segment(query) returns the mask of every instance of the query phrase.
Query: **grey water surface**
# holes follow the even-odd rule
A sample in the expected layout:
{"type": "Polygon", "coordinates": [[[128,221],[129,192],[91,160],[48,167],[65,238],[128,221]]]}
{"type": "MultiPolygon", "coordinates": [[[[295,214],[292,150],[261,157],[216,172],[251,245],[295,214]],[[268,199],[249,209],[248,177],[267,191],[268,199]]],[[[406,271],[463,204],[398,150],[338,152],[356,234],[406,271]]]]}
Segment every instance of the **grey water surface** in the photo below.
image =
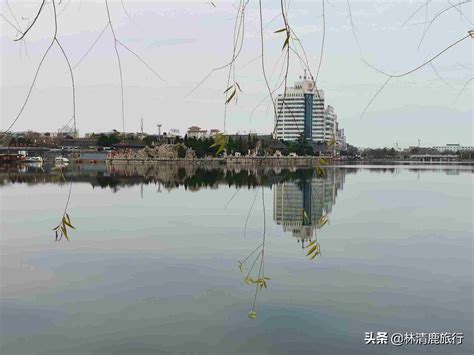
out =
{"type": "Polygon", "coordinates": [[[11,167],[0,171],[1,217],[0,257],[0,354],[346,354],[415,354],[420,353],[473,354],[473,171],[471,167],[443,166],[343,166],[328,168],[324,177],[312,171],[257,169],[224,169],[112,167],[98,166],[67,167],[63,179],[58,171],[35,167],[11,167]],[[395,332],[455,332],[465,334],[461,345],[391,345],[389,336],[395,332]],[[68,213],[76,230],[68,231],[69,240],[56,241],[52,228],[60,222],[70,187],[71,191],[68,213]],[[257,256],[251,276],[258,273],[262,262],[268,288],[258,289],[254,308],[256,286],[245,284],[244,278],[257,256]],[[365,345],[365,332],[388,332],[389,344],[365,345]],[[305,246],[316,239],[322,253],[311,261],[305,246]],[[255,249],[245,263],[241,272],[238,265],[255,249]],[[247,317],[253,307],[257,319],[247,317]],[[322,216],[327,216],[329,221],[321,227],[322,216]],[[263,263],[259,256],[264,241],[263,263]]]}

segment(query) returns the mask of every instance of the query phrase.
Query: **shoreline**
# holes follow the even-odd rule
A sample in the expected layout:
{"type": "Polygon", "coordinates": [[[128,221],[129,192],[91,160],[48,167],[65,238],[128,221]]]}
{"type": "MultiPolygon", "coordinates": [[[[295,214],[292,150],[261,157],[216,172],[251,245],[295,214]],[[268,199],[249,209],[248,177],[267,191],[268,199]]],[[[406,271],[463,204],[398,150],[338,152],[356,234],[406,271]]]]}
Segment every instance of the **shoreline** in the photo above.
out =
{"type": "Polygon", "coordinates": [[[105,162],[112,165],[143,165],[169,164],[188,165],[210,166],[214,165],[219,166],[257,166],[292,167],[296,168],[301,167],[316,167],[319,163],[319,158],[327,160],[327,166],[346,166],[381,165],[404,166],[419,165],[428,166],[445,165],[452,166],[459,165],[470,166],[474,165],[474,160],[436,161],[405,160],[389,159],[345,160],[336,160],[331,157],[321,157],[236,157],[218,158],[196,159],[174,158],[163,158],[145,159],[129,158],[131,159],[120,158],[106,159],[105,162]]]}

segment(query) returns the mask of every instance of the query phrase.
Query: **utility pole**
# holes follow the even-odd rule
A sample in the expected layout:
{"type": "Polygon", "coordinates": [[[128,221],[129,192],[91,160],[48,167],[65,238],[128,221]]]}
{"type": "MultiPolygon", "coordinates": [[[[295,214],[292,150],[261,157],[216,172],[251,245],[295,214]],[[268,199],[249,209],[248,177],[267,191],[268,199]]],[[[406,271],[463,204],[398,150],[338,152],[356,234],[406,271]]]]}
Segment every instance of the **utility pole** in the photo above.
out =
{"type": "Polygon", "coordinates": [[[158,132],[158,137],[160,140],[161,136],[161,128],[162,124],[157,124],[158,132]]]}

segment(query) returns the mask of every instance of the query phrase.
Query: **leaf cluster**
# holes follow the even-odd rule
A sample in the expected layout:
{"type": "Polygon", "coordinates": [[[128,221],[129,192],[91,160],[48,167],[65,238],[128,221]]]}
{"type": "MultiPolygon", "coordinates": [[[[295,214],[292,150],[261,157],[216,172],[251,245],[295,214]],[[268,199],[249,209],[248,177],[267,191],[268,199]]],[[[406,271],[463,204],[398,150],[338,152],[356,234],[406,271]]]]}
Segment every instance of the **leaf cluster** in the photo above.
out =
{"type": "Polygon", "coordinates": [[[229,104],[232,100],[233,98],[235,101],[235,103],[237,103],[238,97],[238,92],[242,92],[242,91],[238,82],[233,82],[235,83],[231,85],[222,93],[226,95],[226,99],[225,104],[229,104]],[[230,95],[229,93],[230,91],[230,95]]]}
{"type": "Polygon", "coordinates": [[[320,245],[316,240],[313,240],[304,248],[309,249],[306,255],[310,257],[309,259],[312,260],[316,258],[316,256],[321,254],[320,245]]]}
{"type": "Polygon", "coordinates": [[[268,277],[266,277],[264,276],[260,278],[255,279],[251,278],[253,277],[247,276],[244,278],[244,282],[249,285],[256,285],[260,287],[260,289],[265,288],[268,286],[267,281],[272,280],[268,277]]]}
{"type": "Polygon", "coordinates": [[[222,152],[226,149],[228,143],[228,139],[224,134],[220,133],[218,133],[213,137],[214,141],[214,143],[209,147],[213,148],[217,148],[217,150],[216,155],[221,153],[222,152]]]}
{"type": "Polygon", "coordinates": [[[55,231],[55,238],[56,242],[61,240],[63,236],[69,241],[68,232],[68,228],[75,229],[76,229],[72,224],[70,217],[67,212],[65,213],[62,218],[61,222],[55,227],[54,226],[53,231],[55,231]]]}

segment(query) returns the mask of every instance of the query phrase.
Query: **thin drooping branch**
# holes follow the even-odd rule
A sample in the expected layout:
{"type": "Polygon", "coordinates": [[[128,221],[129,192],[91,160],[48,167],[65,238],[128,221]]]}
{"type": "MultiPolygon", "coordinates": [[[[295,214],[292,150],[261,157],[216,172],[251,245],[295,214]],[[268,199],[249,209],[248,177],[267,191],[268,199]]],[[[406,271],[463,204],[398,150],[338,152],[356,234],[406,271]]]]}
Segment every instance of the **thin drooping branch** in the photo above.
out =
{"type": "Polygon", "coordinates": [[[457,4],[459,5],[459,9],[458,7],[453,5],[449,0],[447,0],[448,3],[453,6],[454,9],[459,12],[461,20],[463,18],[468,21],[471,25],[474,25],[472,21],[467,17],[461,9],[460,7],[461,3],[457,4]]]}
{"type": "Polygon", "coordinates": [[[9,2],[9,0],[5,0],[5,2],[9,11],[10,14],[14,20],[20,30],[20,31],[18,32],[23,33],[23,31],[21,31],[22,26],[20,24],[18,20],[13,11],[9,2]]]}
{"type": "Polygon", "coordinates": [[[326,28],[325,19],[325,0],[322,0],[322,10],[323,18],[322,16],[323,27],[322,38],[320,56],[315,78],[314,79],[316,88],[317,86],[317,82],[321,67],[323,58],[325,41],[326,28]]]}
{"type": "MultiPolygon", "coordinates": [[[[223,69],[234,66],[235,61],[239,56],[242,50],[244,37],[244,16],[245,8],[249,2],[249,0],[240,0],[239,5],[234,23],[233,38],[233,53],[230,61],[221,66],[211,69],[208,74],[207,74],[183,97],[186,98],[193,94],[212,74],[223,69]]],[[[226,102],[229,95],[226,92],[226,102]]],[[[235,76],[235,69],[234,74],[235,76]]]]}
{"type": "Polygon", "coordinates": [[[144,64],[157,78],[166,83],[167,81],[162,77],[140,56],[135,52],[132,50],[122,42],[121,41],[117,39],[117,43],[119,44],[128,51],[132,54],[144,64]]]}
{"type": "Polygon", "coordinates": [[[259,250],[262,245],[263,244],[259,244],[244,260],[240,261],[241,264],[244,264],[255,252],[259,250]]]}
{"type": "Polygon", "coordinates": [[[22,105],[17,115],[10,125],[5,131],[5,134],[9,132],[13,127],[20,117],[24,110],[30,98],[33,89],[39,74],[41,68],[48,54],[56,41],[57,31],[57,23],[56,10],[55,1],[53,0],[52,2],[54,22],[54,33],[50,43],[47,48],[42,57],[39,64],[36,69],[34,77],[30,85],[28,92],[22,105]]]}
{"type": "Polygon", "coordinates": [[[470,31],[467,35],[461,38],[453,43],[424,62],[416,67],[406,72],[399,74],[388,74],[378,69],[376,70],[388,76],[390,76],[394,78],[398,78],[409,75],[410,74],[418,70],[427,65],[449,50],[450,49],[457,45],[466,39],[472,37],[470,31]]]}
{"type": "Polygon", "coordinates": [[[433,63],[434,62],[430,62],[430,65],[433,70],[435,74],[438,78],[440,80],[446,85],[449,86],[451,86],[438,72],[433,63]]]}
{"type": "Polygon", "coordinates": [[[71,2],[71,0],[68,0],[65,4],[64,6],[58,14],[58,18],[63,14],[70,4],[71,2]]]}
{"type": "Polygon", "coordinates": [[[246,238],[247,234],[247,230],[248,222],[256,200],[256,198],[258,194],[258,188],[255,194],[251,205],[246,218],[244,229],[244,239],[246,238]]]}
{"type": "MultiPolygon", "coordinates": [[[[18,38],[13,41],[18,41],[23,39],[32,27],[33,27],[40,15],[46,2],[46,0],[42,0],[42,2],[38,11],[36,15],[31,23],[22,34],[19,38],[18,38]]],[[[56,18],[56,12],[54,9],[54,14],[56,18]]],[[[54,0],[53,1],[53,6],[55,10],[54,0]]]]}
{"type": "Polygon", "coordinates": [[[261,63],[262,73],[268,92],[268,96],[271,100],[273,105],[274,113],[274,117],[277,117],[277,109],[275,101],[274,103],[273,93],[270,87],[270,86],[266,73],[265,65],[264,46],[263,22],[262,5],[261,0],[259,0],[259,6],[260,28],[260,34],[261,56],[261,63]]]}
{"type": "Polygon", "coordinates": [[[126,7],[123,0],[121,0],[121,5],[123,10],[127,17],[131,22],[135,23],[135,22],[130,15],[127,9],[126,8],[126,7]]]}
{"type": "Polygon", "coordinates": [[[418,49],[420,48],[423,41],[430,28],[437,18],[443,14],[451,9],[461,5],[467,3],[471,2],[471,0],[468,0],[452,5],[442,10],[435,15],[428,24],[425,29],[418,45],[418,49]]]}
{"type": "Polygon", "coordinates": [[[468,38],[473,38],[472,31],[469,31],[467,35],[461,38],[450,45],[432,57],[428,60],[414,68],[406,72],[399,74],[389,74],[382,71],[371,66],[375,70],[380,73],[387,76],[387,78],[382,85],[376,92],[366,106],[361,115],[361,119],[367,111],[370,106],[375,99],[389,82],[391,79],[403,77],[409,75],[418,70],[431,63],[441,55],[468,38]]]}
{"type": "Polygon", "coordinates": [[[245,35],[245,10],[250,0],[240,0],[239,6],[237,14],[234,25],[233,40],[233,52],[232,56],[234,59],[229,66],[226,89],[225,93],[224,116],[223,129],[225,133],[226,129],[227,105],[233,97],[237,103],[237,90],[240,90],[240,85],[237,84],[236,79],[236,75],[235,64],[238,54],[236,56],[236,52],[240,53],[243,47],[245,35]],[[229,90],[230,86],[230,80],[232,75],[233,77],[233,90],[229,90]]]}
{"type": "Polygon", "coordinates": [[[236,191],[228,201],[225,205],[224,208],[224,209],[227,208],[227,207],[233,200],[240,190],[240,187],[236,189],[236,191]]]}
{"type": "Polygon", "coordinates": [[[306,51],[295,31],[291,28],[290,29],[290,30],[293,35],[292,39],[293,41],[298,43],[300,47],[303,54],[303,58],[300,54],[296,48],[297,47],[290,46],[291,51],[298,57],[303,64],[304,68],[308,71],[311,77],[313,77],[313,75],[310,67],[309,62],[306,51]]]}
{"type": "Polygon", "coordinates": [[[474,77],[471,77],[470,79],[466,81],[466,82],[463,86],[461,90],[459,91],[458,95],[457,95],[455,100],[454,103],[456,103],[463,92],[468,85],[469,84],[471,83],[474,78],[474,77]]]}
{"type": "Polygon", "coordinates": [[[16,33],[22,33],[22,31],[14,24],[4,15],[1,13],[0,12],[0,17],[2,17],[6,22],[8,24],[14,29],[18,32],[16,33]]]}
{"type": "Polygon", "coordinates": [[[74,135],[75,133],[75,136],[77,132],[76,117],[76,100],[75,87],[75,83],[73,71],[69,60],[61,44],[57,38],[55,36],[55,40],[63,55],[67,63],[70,74],[71,79],[72,93],[73,116],[74,135]]]}
{"type": "Polygon", "coordinates": [[[458,62],[457,64],[462,67],[468,70],[468,71],[472,71],[472,67],[470,67],[462,63],[458,62]]]}
{"type": "Polygon", "coordinates": [[[353,19],[352,12],[349,0],[347,0],[347,5],[351,27],[352,33],[357,45],[360,54],[362,54],[362,52],[359,40],[358,41],[358,37],[356,33],[356,28],[354,24],[353,19]]]}
{"type": "MultiPolygon", "coordinates": [[[[284,31],[286,34],[286,39],[283,46],[283,50],[287,49],[286,50],[286,64],[284,78],[284,90],[282,103],[280,111],[276,107],[276,103],[273,103],[277,112],[275,123],[272,135],[276,137],[276,131],[281,115],[283,112],[286,101],[288,85],[287,85],[289,69],[290,61],[290,44],[289,42],[291,38],[291,31],[288,20],[287,14],[285,11],[284,0],[280,0],[280,4],[281,14],[284,24],[284,31]]],[[[295,118],[295,124],[297,122],[295,118]]],[[[291,108],[290,112],[291,114],[291,108]]]]}
{"type": "Polygon", "coordinates": [[[107,13],[108,21],[109,26],[114,39],[114,48],[118,64],[120,81],[121,99],[121,103],[122,125],[122,131],[124,135],[125,133],[125,118],[124,95],[124,89],[123,78],[122,65],[120,55],[117,46],[117,39],[112,23],[108,4],[108,0],[105,0],[106,9],[107,13]]]}
{"type": "Polygon", "coordinates": [[[416,14],[424,8],[428,6],[428,4],[433,0],[427,0],[425,3],[418,8],[406,19],[402,25],[403,28],[416,14]]]}
{"type": "Polygon", "coordinates": [[[393,77],[389,76],[379,88],[368,103],[364,109],[361,115],[361,119],[363,117],[372,103],[376,98],[389,82],[393,77]]]}
{"type": "Polygon", "coordinates": [[[110,24],[108,23],[107,23],[100,33],[98,37],[96,38],[92,44],[85,53],[77,62],[77,63],[73,65],[74,70],[77,66],[81,65],[80,64],[87,56],[99,40],[110,24]]]}

